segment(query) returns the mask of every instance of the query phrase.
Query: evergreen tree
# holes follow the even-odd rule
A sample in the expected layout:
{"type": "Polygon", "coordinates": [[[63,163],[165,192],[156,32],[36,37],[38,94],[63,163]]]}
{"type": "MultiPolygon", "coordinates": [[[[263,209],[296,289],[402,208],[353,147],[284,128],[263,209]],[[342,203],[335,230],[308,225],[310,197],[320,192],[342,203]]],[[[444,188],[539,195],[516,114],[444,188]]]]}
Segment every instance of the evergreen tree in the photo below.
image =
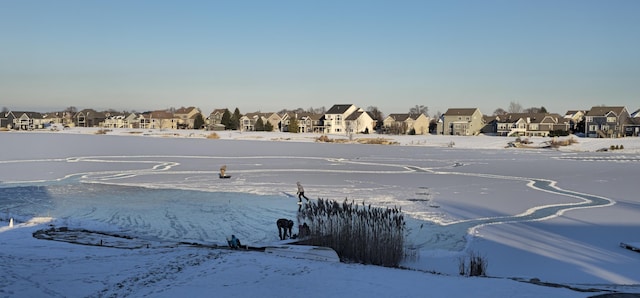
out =
{"type": "Polygon", "coordinates": [[[204,126],[205,122],[203,117],[201,113],[199,113],[195,116],[194,123],[194,129],[200,129],[204,126]]]}
{"type": "Polygon", "coordinates": [[[221,119],[221,124],[225,126],[225,129],[231,129],[231,114],[228,109],[225,109],[221,119]]]}
{"type": "Polygon", "coordinates": [[[289,125],[289,132],[292,133],[298,133],[298,127],[299,129],[298,122],[297,118],[293,117],[295,118],[291,118],[289,125]]]}
{"type": "Polygon", "coordinates": [[[258,117],[258,118],[255,124],[254,129],[256,131],[263,131],[265,130],[265,126],[263,121],[262,118],[263,117],[258,117]]]}
{"type": "Polygon", "coordinates": [[[236,107],[231,117],[230,125],[230,129],[234,130],[238,130],[240,126],[240,119],[242,116],[240,113],[239,109],[236,107]]]}
{"type": "Polygon", "coordinates": [[[269,131],[269,132],[273,131],[274,127],[268,120],[264,125],[264,131],[269,131]]]}

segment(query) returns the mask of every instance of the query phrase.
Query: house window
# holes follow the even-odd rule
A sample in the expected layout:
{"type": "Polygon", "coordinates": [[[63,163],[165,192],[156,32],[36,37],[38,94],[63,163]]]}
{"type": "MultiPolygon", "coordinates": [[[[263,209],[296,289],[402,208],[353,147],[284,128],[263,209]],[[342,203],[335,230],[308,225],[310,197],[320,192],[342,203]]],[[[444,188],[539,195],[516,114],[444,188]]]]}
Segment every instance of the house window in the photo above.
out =
{"type": "Polygon", "coordinates": [[[586,118],[586,122],[593,122],[593,117],[591,116],[587,116],[586,118]]]}
{"type": "MultiPolygon", "coordinates": [[[[336,115],[335,122],[335,123],[337,126],[341,126],[342,125],[341,121],[342,115],[336,115]]],[[[338,129],[337,131],[339,132],[338,129]]]]}
{"type": "Polygon", "coordinates": [[[530,124],[529,129],[532,130],[538,130],[539,128],[537,124],[530,124]]]}
{"type": "Polygon", "coordinates": [[[598,129],[597,126],[598,125],[589,125],[589,131],[596,131],[598,129]]]}
{"type": "Polygon", "coordinates": [[[616,121],[616,117],[607,117],[607,122],[611,123],[615,123],[616,121]]]}

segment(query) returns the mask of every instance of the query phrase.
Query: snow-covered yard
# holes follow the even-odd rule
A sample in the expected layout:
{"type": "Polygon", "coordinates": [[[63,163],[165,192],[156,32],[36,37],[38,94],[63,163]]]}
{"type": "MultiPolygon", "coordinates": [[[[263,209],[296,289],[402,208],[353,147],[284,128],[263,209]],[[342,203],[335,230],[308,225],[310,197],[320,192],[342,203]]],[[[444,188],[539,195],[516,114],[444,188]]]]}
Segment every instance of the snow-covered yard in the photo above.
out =
{"type": "MultiPolygon", "coordinates": [[[[6,146],[0,157],[0,237],[3,272],[0,276],[1,297],[67,296],[254,296],[317,297],[335,296],[364,297],[462,296],[491,297],[585,297],[613,291],[640,293],[640,253],[620,247],[620,242],[637,243],[640,239],[640,199],[637,195],[638,166],[640,162],[640,139],[579,139],[577,144],[557,149],[527,149],[505,148],[511,138],[496,137],[390,136],[398,145],[373,145],[314,142],[318,135],[301,134],[218,132],[219,139],[208,139],[210,132],[114,130],[98,135],[92,129],[75,129],[53,132],[0,132],[0,142],[6,146]],[[400,206],[407,216],[407,244],[418,256],[401,264],[410,270],[308,260],[252,251],[234,251],[180,244],[184,242],[221,246],[232,233],[244,242],[255,246],[280,245],[275,222],[278,218],[296,219],[297,206],[296,181],[302,182],[309,198],[346,199],[382,207],[400,206]],[[31,233],[51,226],[114,233],[133,237],[136,249],[91,246],[37,239],[31,233]],[[458,277],[458,260],[473,251],[488,260],[488,278],[458,277]],[[559,284],[580,289],[597,289],[601,292],[581,292],[562,287],[547,287],[517,280],[559,284]],[[218,179],[217,174],[221,165],[226,165],[230,179],[218,179]],[[613,145],[624,145],[623,151],[595,152],[613,145]]],[[[534,144],[550,140],[533,138],[534,144]]],[[[347,136],[328,137],[348,140],[347,136]]]]}

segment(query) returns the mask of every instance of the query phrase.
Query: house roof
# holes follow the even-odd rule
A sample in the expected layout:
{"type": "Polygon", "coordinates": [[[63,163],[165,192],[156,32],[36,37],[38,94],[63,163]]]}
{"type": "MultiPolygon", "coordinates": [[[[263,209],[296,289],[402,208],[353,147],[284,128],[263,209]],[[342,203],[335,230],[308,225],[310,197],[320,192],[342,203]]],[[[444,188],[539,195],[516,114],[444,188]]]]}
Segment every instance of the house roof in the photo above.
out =
{"type": "Polygon", "coordinates": [[[470,116],[474,114],[478,109],[476,108],[449,108],[445,114],[443,115],[450,116],[458,116],[462,115],[463,116],[470,116]]]}
{"type": "Polygon", "coordinates": [[[626,124],[637,126],[640,126],[640,117],[635,117],[637,118],[629,118],[628,117],[627,122],[626,124]]]}
{"type": "Polygon", "coordinates": [[[367,116],[373,120],[374,120],[373,114],[371,112],[361,111],[357,111],[352,113],[344,120],[351,121],[353,121],[359,119],[364,114],[369,115],[367,116]]]}
{"type": "Polygon", "coordinates": [[[354,104],[338,104],[333,106],[325,113],[328,114],[343,114],[354,104]]]}
{"type": "Polygon", "coordinates": [[[565,113],[565,116],[570,116],[574,115],[578,113],[583,113],[584,115],[585,111],[581,110],[570,110],[565,113]]]}
{"type": "Polygon", "coordinates": [[[220,114],[224,114],[224,113],[227,109],[225,108],[221,108],[223,109],[215,109],[209,114],[214,114],[218,113],[220,114]]]}
{"type": "Polygon", "coordinates": [[[197,109],[194,107],[182,107],[178,109],[177,109],[174,114],[187,114],[191,113],[194,109],[197,109]]]}
{"type": "Polygon", "coordinates": [[[43,117],[43,115],[42,114],[38,112],[24,111],[11,111],[7,113],[9,113],[13,114],[14,117],[18,118],[22,116],[23,115],[28,115],[26,116],[32,119],[42,119],[43,117]]]}
{"type": "Polygon", "coordinates": [[[403,122],[410,118],[412,119],[416,119],[412,117],[411,116],[411,115],[407,113],[393,113],[391,114],[390,114],[386,117],[389,117],[395,121],[403,122]]]}
{"type": "Polygon", "coordinates": [[[299,119],[305,118],[305,117],[315,121],[315,120],[319,120],[325,115],[321,114],[319,114],[304,112],[306,113],[298,113],[297,115],[299,119]]]}
{"type": "Polygon", "coordinates": [[[516,122],[521,119],[528,119],[530,123],[536,123],[549,122],[550,119],[555,123],[561,123],[569,121],[569,120],[563,117],[558,114],[552,113],[510,113],[508,114],[502,115],[499,117],[499,121],[509,123],[516,122]]]}
{"type": "Polygon", "coordinates": [[[350,121],[348,120],[354,121],[352,120],[356,120],[365,112],[354,112],[352,113],[348,116],[347,116],[345,120],[350,121]]]}
{"type": "Polygon", "coordinates": [[[143,115],[150,118],[163,119],[171,119],[173,118],[173,114],[167,111],[161,110],[157,111],[153,111],[145,113],[143,115]]]}
{"type": "Polygon", "coordinates": [[[99,118],[106,118],[105,114],[102,112],[97,112],[96,110],[92,109],[83,109],[75,114],[74,117],[76,117],[80,114],[86,115],[84,116],[88,118],[94,118],[92,119],[99,118]]]}
{"type": "Polygon", "coordinates": [[[494,121],[499,120],[499,118],[496,114],[496,116],[488,116],[484,115],[483,118],[486,124],[487,123],[494,121]]]}
{"type": "Polygon", "coordinates": [[[257,112],[251,112],[253,113],[248,113],[243,116],[250,118],[255,118],[260,117],[265,118],[265,119],[270,117],[270,116],[275,113],[257,112]]]}
{"type": "Polygon", "coordinates": [[[419,117],[423,115],[424,115],[428,120],[429,116],[423,114],[400,113],[399,113],[396,113],[392,114],[388,114],[390,115],[386,117],[388,118],[390,117],[395,121],[399,121],[401,122],[409,120],[409,119],[414,120],[418,120],[419,117]]]}
{"type": "Polygon", "coordinates": [[[605,116],[610,113],[612,112],[616,115],[619,116],[627,109],[624,107],[619,106],[615,107],[597,106],[596,107],[592,107],[590,111],[588,111],[586,115],[589,116],[605,116]]]}
{"type": "Polygon", "coordinates": [[[61,118],[65,117],[66,112],[51,112],[43,115],[43,119],[61,118]]]}

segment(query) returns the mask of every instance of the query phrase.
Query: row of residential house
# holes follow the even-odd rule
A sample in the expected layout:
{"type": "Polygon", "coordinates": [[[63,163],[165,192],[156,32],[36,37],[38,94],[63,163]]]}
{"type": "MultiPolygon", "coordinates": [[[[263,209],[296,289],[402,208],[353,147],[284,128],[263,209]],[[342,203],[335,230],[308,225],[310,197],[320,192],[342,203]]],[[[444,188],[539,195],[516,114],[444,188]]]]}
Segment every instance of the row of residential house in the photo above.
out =
{"type": "Polygon", "coordinates": [[[554,133],[559,134],[578,133],[587,137],[614,138],[640,135],[640,109],[630,114],[626,107],[614,106],[596,106],[587,111],[569,111],[563,116],[553,113],[508,113],[503,115],[489,116],[483,116],[478,109],[449,109],[438,121],[437,133],[448,135],[475,135],[480,133],[493,134],[500,136],[548,136],[554,133]]]}
{"type": "MultiPolygon", "coordinates": [[[[424,114],[390,114],[383,119],[375,119],[374,115],[352,104],[336,104],[323,114],[303,113],[247,113],[239,118],[239,131],[254,131],[259,122],[270,124],[274,131],[289,131],[292,119],[296,119],[298,132],[303,133],[338,134],[356,134],[373,132],[380,128],[379,132],[406,134],[476,135],[481,133],[502,136],[547,136],[555,132],[559,134],[580,133],[587,137],[598,137],[607,138],[640,135],[640,109],[630,114],[625,107],[596,106],[587,111],[569,111],[563,116],[552,113],[511,113],[493,116],[484,116],[478,108],[451,108],[435,120],[424,114]]],[[[61,124],[66,126],[116,128],[165,129],[194,129],[225,130],[222,119],[226,109],[215,109],[206,118],[198,108],[189,107],[170,112],[166,110],[125,114],[113,112],[98,112],[89,108],[72,114],[66,112],[48,113],[9,111],[0,114],[0,127],[23,130],[41,129],[53,124],[61,124]]]]}

